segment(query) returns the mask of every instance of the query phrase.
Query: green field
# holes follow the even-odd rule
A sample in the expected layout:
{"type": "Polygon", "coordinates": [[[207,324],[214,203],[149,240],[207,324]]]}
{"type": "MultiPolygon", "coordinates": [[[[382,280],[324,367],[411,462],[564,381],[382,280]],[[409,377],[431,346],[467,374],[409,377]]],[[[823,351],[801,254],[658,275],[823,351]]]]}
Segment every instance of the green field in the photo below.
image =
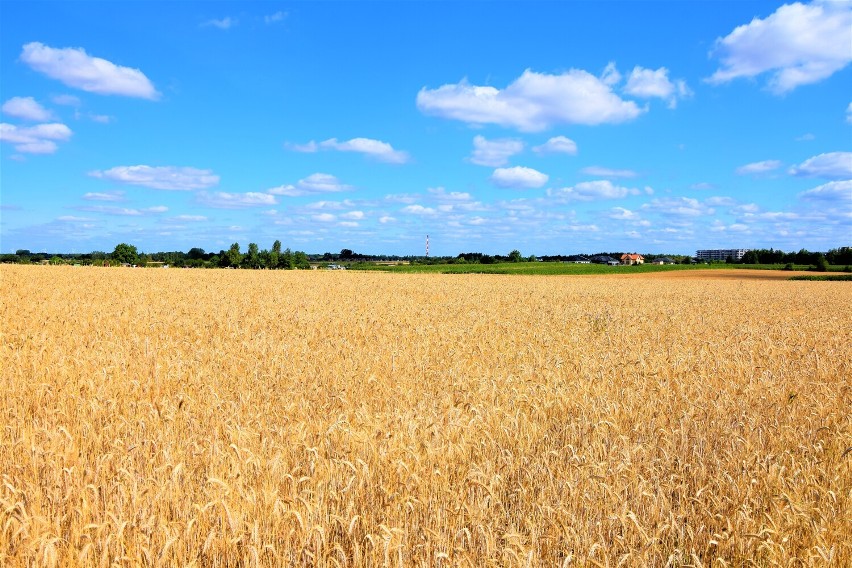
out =
{"type": "MultiPolygon", "coordinates": [[[[409,273],[474,274],[513,274],[536,275],[590,275],[613,274],[630,274],[705,269],[717,269],[721,270],[748,269],[781,270],[785,265],[698,264],[692,265],[659,265],[647,264],[631,266],[611,266],[595,264],[577,264],[557,262],[521,262],[523,263],[467,264],[416,264],[392,266],[378,266],[368,263],[350,264],[349,269],[409,273]]],[[[795,270],[807,270],[812,267],[806,265],[794,265],[795,270]]],[[[832,267],[832,270],[839,270],[843,267],[832,267]]]]}

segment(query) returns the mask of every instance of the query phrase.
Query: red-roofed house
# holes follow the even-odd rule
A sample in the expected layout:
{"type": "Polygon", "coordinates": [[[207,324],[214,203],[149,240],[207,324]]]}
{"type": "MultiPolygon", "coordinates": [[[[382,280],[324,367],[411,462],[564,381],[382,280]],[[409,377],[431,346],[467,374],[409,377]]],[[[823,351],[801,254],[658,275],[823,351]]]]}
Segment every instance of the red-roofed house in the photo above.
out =
{"type": "Polygon", "coordinates": [[[624,253],[620,258],[621,263],[624,265],[629,265],[644,264],[644,256],[635,253],[631,254],[624,253]]]}

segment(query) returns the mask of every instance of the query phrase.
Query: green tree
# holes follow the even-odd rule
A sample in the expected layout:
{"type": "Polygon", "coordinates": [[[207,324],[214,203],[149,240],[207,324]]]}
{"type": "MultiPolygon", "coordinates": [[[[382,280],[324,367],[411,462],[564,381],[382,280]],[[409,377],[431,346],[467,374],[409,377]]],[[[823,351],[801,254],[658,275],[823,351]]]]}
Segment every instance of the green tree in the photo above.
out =
{"type": "Polygon", "coordinates": [[[228,262],[227,266],[239,267],[241,263],[243,254],[240,251],[240,247],[239,243],[233,243],[227,252],[224,258],[227,258],[228,262]]]}
{"type": "Polygon", "coordinates": [[[112,260],[119,263],[138,264],[139,260],[138,252],[135,246],[124,243],[120,243],[115,248],[111,256],[112,260]]]}
{"type": "Polygon", "coordinates": [[[187,257],[192,260],[203,260],[205,256],[205,252],[203,248],[192,248],[187,252],[187,257]]]}
{"type": "Polygon", "coordinates": [[[275,240],[272,247],[271,251],[269,253],[268,268],[273,269],[278,269],[280,264],[281,250],[281,244],[280,240],[275,240]]]}
{"type": "Polygon", "coordinates": [[[296,251],[293,256],[294,268],[299,269],[310,269],[310,264],[308,259],[306,253],[300,251],[296,251]]]}
{"type": "Polygon", "coordinates": [[[257,243],[249,243],[247,252],[243,259],[243,267],[255,269],[260,267],[259,256],[259,251],[257,243]]]}
{"type": "Polygon", "coordinates": [[[757,251],[753,250],[748,250],[743,256],[741,262],[744,264],[759,264],[759,257],[757,251]]]}
{"type": "Polygon", "coordinates": [[[521,262],[522,258],[520,251],[516,250],[512,250],[509,254],[507,259],[511,262],[521,262]]]}
{"type": "Polygon", "coordinates": [[[829,269],[829,265],[827,260],[825,256],[821,253],[817,255],[814,267],[816,271],[823,272],[827,272],[829,269]]]}
{"type": "Polygon", "coordinates": [[[295,266],[293,254],[290,248],[286,248],[281,254],[279,260],[279,267],[283,269],[287,269],[289,270],[295,268],[295,266]]]}

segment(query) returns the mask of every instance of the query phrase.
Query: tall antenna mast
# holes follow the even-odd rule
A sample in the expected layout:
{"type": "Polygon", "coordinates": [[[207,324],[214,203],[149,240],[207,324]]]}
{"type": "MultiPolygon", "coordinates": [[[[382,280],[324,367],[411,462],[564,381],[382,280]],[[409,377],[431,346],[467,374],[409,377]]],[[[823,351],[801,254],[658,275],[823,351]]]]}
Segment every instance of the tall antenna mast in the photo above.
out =
{"type": "Polygon", "coordinates": [[[427,233],[426,237],[425,248],[425,255],[428,259],[429,255],[429,236],[427,233]]]}

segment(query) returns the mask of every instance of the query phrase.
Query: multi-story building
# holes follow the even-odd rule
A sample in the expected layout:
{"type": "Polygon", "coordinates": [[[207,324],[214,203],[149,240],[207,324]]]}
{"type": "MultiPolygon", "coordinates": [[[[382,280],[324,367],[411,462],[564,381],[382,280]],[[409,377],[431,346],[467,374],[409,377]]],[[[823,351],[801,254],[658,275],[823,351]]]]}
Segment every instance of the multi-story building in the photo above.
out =
{"type": "Polygon", "coordinates": [[[696,255],[696,259],[707,261],[723,261],[730,257],[736,261],[742,260],[743,256],[751,249],[707,249],[705,250],[697,250],[696,255]]]}

